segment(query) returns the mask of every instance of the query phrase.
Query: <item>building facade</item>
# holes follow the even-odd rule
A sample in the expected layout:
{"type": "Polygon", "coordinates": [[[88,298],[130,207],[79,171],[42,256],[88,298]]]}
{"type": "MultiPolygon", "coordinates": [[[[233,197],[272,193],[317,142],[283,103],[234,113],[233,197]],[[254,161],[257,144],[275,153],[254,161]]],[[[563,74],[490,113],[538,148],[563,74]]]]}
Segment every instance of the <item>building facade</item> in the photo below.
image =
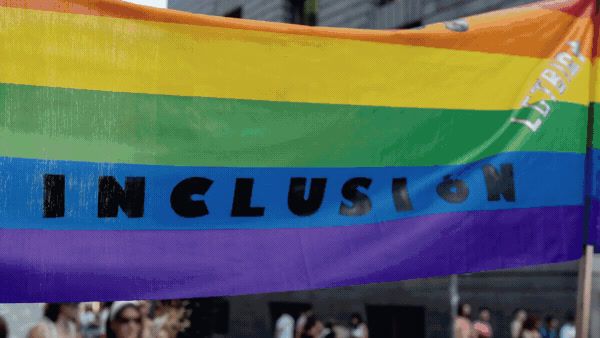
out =
{"type": "Polygon", "coordinates": [[[379,29],[410,28],[430,23],[444,21],[502,8],[512,7],[532,2],[532,0],[201,0],[169,0],[168,8],[198,13],[269,21],[313,24],[325,26],[379,29]],[[300,18],[303,12],[305,17],[300,18]]]}

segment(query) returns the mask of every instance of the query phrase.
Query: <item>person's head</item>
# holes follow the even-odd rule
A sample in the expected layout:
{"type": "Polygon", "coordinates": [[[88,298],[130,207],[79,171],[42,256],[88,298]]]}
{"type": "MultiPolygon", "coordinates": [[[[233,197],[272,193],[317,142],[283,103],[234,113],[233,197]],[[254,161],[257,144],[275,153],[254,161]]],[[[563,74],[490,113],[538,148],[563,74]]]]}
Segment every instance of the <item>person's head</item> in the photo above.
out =
{"type": "Polygon", "coordinates": [[[7,323],[6,322],[3,317],[0,316],[0,338],[7,338],[9,334],[8,327],[7,323]]]}
{"type": "Polygon", "coordinates": [[[44,312],[44,316],[53,322],[57,321],[61,318],[70,321],[75,322],[78,320],[79,304],[77,303],[49,303],[45,305],[44,312]]]}
{"type": "Polygon", "coordinates": [[[306,334],[312,330],[315,326],[317,324],[317,320],[316,317],[311,315],[312,316],[308,316],[304,325],[303,329],[303,333],[306,334]]]}
{"type": "Polygon", "coordinates": [[[471,314],[471,306],[468,304],[460,304],[458,308],[458,316],[462,317],[469,318],[471,314]]]}
{"type": "Polygon", "coordinates": [[[151,302],[149,301],[143,300],[138,302],[138,306],[142,315],[142,317],[146,317],[146,318],[150,316],[151,306],[151,302]]]}
{"type": "Polygon", "coordinates": [[[84,312],[93,312],[93,308],[92,304],[88,304],[90,303],[86,304],[85,304],[84,308],[84,312]]]}
{"type": "Polygon", "coordinates": [[[573,312],[570,311],[566,313],[565,317],[565,321],[568,323],[573,324],[575,321],[575,317],[573,312]]]}
{"type": "Polygon", "coordinates": [[[544,325],[549,329],[556,329],[558,326],[558,321],[554,316],[550,315],[546,315],[544,319],[544,325]]]}
{"type": "Polygon", "coordinates": [[[140,338],[142,333],[142,314],[138,306],[137,302],[129,301],[122,302],[114,302],[111,307],[109,318],[107,322],[107,338],[140,338]]]}
{"type": "Polygon", "coordinates": [[[523,330],[538,330],[539,328],[539,320],[537,316],[533,315],[528,315],[526,319],[523,323],[523,330]]]}
{"type": "Polygon", "coordinates": [[[521,322],[521,323],[525,321],[527,317],[527,313],[524,309],[518,308],[520,309],[516,309],[513,313],[513,316],[514,320],[521,322]]]}
{"type": "Polygon", "coordinates": [[[364,322],[363,321],[362,316],[358,313],[352,313],[351,316],[351,324],[355,327],[359,325],[364,322]]]}
{"type": "Polygon", "coordinates": [[[491,313],[489,308],[485,307],[483,307],[479,309],[479,320],[486,322],[489,322],[491,317],[491,313]]]}

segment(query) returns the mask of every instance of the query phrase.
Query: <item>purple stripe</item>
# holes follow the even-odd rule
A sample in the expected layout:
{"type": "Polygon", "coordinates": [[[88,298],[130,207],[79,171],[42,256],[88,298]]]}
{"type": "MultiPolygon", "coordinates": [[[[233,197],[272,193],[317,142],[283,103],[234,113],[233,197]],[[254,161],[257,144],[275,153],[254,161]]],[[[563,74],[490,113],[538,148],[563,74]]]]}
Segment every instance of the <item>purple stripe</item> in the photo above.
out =
{"type": "Polygon", "coordinates": [[[309,289],[400,280],[574,260],[581,256],[581,241],[582,207],[572,206],[442,214],[367,225],[310,229],[191,231],[88,231],[0,230],[0,302],[79,301],[87,300],[158,299],[244,294],[309,289]]]}

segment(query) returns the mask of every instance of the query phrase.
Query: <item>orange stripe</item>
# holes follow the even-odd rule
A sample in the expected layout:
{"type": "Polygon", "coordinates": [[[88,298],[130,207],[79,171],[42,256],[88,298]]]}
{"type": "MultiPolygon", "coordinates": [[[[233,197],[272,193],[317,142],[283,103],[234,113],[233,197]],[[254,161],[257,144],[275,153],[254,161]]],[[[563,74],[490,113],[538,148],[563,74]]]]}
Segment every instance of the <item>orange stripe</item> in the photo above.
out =
{"type": "MultiPolygon", "coordinates": [[[[563,32],[568,31],[575,25],[583,29],[592,22],[589,17],[577,17],[558,10],[564,7],[564,1],[552,2],[543,5],[553,9],[544,9],[540,4],[536,4],[469,17],[470,31],[461,33],[448,31],[443,24],[435,24],[421,30],[371,30],[313,27],[239,19],[226,18],[146,7],[115,0],[0,0],[0,6],[89,15],[205,26],[264,31],[269,32],[315,36],[376,42],[495,53],[546,58],[554,54],[555,42],[564,40],[563,32]]],[[[590,56],[591,46],[583,44],[582,49],[586,56],[590,56]]],[[[585,12],[589,13],[593,7],[587,6],[585,12]]],[[[568,4],[575,3],[569,0],[568,4]]]]}

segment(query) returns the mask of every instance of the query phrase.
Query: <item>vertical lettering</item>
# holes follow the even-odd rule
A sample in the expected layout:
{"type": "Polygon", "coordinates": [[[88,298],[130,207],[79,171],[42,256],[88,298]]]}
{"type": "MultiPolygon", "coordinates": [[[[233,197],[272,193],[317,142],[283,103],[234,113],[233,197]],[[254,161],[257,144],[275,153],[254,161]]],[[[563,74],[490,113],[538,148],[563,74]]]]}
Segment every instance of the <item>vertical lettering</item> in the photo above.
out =
{"type": "Polygon", "coordinates": [[[65,175],[56,175],[46,174],[44,177],[44,194],[43,217],[46,218],[57,218],[64,217],[65,203],[65,175]]]}
{"type": "Polygon", "coordinates": [[[255,207],[251,206],[251,202],[253,189],[254,179],[250,178],[238,178],[236,180],[235,189],[231,214],[232,217],[259,217],[264,216],[265,208],[263,207],[255,207]]]}

